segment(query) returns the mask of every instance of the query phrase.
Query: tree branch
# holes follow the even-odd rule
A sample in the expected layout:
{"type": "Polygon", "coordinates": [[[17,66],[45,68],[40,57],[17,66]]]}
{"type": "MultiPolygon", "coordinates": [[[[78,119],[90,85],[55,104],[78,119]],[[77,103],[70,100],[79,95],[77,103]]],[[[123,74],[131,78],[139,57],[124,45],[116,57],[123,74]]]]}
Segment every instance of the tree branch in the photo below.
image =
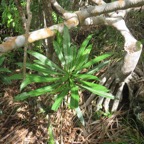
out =
{"type": "MultiPolygon", "coordinates": [[[[28,43],[31,43],[38,40],[47,38],[52,36],[55,34],[55,30],[57,30],[60,32],[64,31],[63,30],[64,24],[70,28],[75,27],[80,24],[83,24],[86,18],[111,12],[117,10],[126,9],[132,7],[142,6],[144,4],[144,0],[125,0],[121,1],[118,1],[110,3],[97,6],[90,6],[85,9],[78,11],[74,13],[70,13],[64,12],[63,14],[66,20],[65,22],[60,24],[54,25],[48,28],[44,28],[33,32],[29,33],[28,39],[28,43]]],[[[18,48],[19,48],[25,45],[26,39],[26,34],[15,37],[14,37],[7,41],[1,44],[0,45],[0,53],[4,53],[13,49],[18,48]]]]}
{"type": "Polygon", "coordinates": [[[51,0],[51,4],[54,11],[55,11],[62,16],[64,15],[64,13],[68,12],[62,8],[56,0],[51,0]]]}
{"type": "Polygon", "coordinates": [[[140,6],[144,5],[144,0],[119,0],[121,1],[110,2],[112,3],[107,3],[97,6],[89,6],[84,9],[83,9],[80,11],[76,12],[79,18],[80,23],[83,23],[86,18],[94,16],[98,16],[99,15],[108,13],[119,10],[124,10],[130,8],[136,7],[140,7],[140,6]]]}

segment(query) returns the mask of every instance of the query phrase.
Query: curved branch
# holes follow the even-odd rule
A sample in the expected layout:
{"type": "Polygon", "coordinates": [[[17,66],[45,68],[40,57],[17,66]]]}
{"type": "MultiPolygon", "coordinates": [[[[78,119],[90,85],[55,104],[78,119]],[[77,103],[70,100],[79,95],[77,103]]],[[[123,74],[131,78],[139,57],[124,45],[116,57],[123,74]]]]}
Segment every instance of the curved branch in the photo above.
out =
{"type": "MultiPolygon", "coordinates": [[[[74,17],[65,22],[60,24],[54,25],[48,28],[45,28],[31,32],[30,34],[29,32],[28,39],[28,43],[32,43],[39,40],[54,36],[56,31],[62,32],[65,24],[68,28],[71,28],[77,26],[79,23],[78,19],[76,18],[78,17],[74,17]]],[[[22,35],[15,37],[8,38],[6,41],[1,44],[0,45],[0,54],[5,53],[11,50],[19,48],[24,46],[26,42],[26,34],[22,35]]]]}
{"type": "Polygon", "coordinates": [[[62,8],[56,0],[51,0],[51,4],[54,11],[55,11],[62,16],[64,15],[64,13],[68,12],[62,8]]]}
{"type": "Polygon", "coordinates": [[[124,10],[130,8],[139,7],[144,5],[144,0],[120,0],[118,1],[117,1],[109,3],[105,3],[105,4],[103,3],[102,5],[94,6],[88,6],[87,8],[83,9],[82,10],[77,12],[77,15],[78,13],[80,23],[83,23],[84,20],[89,17],[96,16],[103,14],[109,13],[115,11],[120,10],[124,10]]]}

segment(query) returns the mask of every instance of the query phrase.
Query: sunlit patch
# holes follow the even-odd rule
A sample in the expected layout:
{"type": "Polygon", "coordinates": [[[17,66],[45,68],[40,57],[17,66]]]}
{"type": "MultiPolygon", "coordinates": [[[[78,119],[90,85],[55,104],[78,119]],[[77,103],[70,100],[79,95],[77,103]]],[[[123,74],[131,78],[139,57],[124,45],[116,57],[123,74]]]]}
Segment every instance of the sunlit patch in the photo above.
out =
{"type": "Polygon", "coordinates": [[[124,0],[119,0],[118,2],[121,7],[124,3],[124,0]]]}

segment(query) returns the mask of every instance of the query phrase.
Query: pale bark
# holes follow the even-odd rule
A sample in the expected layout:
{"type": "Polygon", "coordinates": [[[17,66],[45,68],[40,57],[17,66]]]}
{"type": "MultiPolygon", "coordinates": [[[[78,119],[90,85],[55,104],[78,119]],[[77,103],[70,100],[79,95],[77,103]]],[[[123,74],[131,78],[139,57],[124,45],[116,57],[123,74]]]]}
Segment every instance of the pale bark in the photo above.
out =
{"type": "MultiPolygon", "coordinates": [[[[63,28],[64,24],[68,26],[70,28],[75,27],[80,24],[84,24],[83,23],[87,17],[97,16],[102,14],[111,12],[117,10],[126,9],[132,7],[136,7],[141,6],[144,4],[144,0],[126,0],[113,2],[108,4],[104,4],[97,6],[89,6],[86,8],[81,10],[74,13],[71,13],[66,11],[62,8],[59,5],[55,0],[52,1],[52,2],[57,4],[54,6],[58,6],[59,11],[61,12],[63,16],[66,21],[63,23],[52,26],[48,28],[44,28],[33,32],[29,33],[28,42],[31,43],[38,40],[47,38],[52,36],[55,34],[55,30],[57,30],[61,32],[63,31],[63,28]]],[[[25,42],[25,35],[21,35],[21,36],[14,37],[5,42],[1,44],[0,45],[0,53],[3,53],[12,50],[16,48],[20,48],[20,47],[24,46],[25,42]]]]}
{"type": "MultiPolygon", "coordinates": [[[[114,27],[123,35],[125,41],[124,48],[125,52],[126,50],[126,54],[123,61],[120,63],[119,63],[117,67],[113,69],[113,68],[108,71],[108,75],[106,74],[101,78],[103,78],[101,84],[102,84],[111,89],[111,93],[114,93],[116,90],[115,98],[116,98],[113,102],[112,108],[110,110],[110,104],[111,100],[100,97],[99,98],[97,102],[97,110],[102,109],[100,108],[104,107],[105,111],[116,111],[118,108],[119,104],[122,99],[123,95],[123,89],[126,82],[127,86],[132,78],[131,75],[131,74],[134,70],[137,64],[141,54],[142,50],[142,44],[137,41],[131,33],[127,27],[123,18],[125,16],[126,12],[126,10],[118,10],[120,11],[109,13],[108,16],[110,17],[104,17],[106,16],[102,15],[95,17],[90,17],[85,19],[84,23],[85,25],[102,24],[110,25],[114,27]],[[112,71],[115,69],[115,72],[112,71]]],[[[89,99],[92,100],[96,97],[93,95],[92,94],[86,103],[88,106],[90,102],[89,99]]],[[[104,3],[103,1],[99,1],[99,2],[104,3]]],[[[94,2],[98,2],[97,0],[94,2]]]]}

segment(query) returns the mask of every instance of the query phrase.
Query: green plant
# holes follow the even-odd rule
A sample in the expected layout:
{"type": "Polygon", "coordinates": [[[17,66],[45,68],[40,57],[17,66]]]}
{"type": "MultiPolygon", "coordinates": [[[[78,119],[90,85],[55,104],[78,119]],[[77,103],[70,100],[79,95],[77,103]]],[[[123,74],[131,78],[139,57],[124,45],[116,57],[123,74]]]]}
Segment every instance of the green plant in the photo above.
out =
{"type": "Polygon", "coordinates": [[[93,116],[94,119],[100,119],[101,117],[110,118],[113,114],[113,113],[109,111],[105,112],[101,110],[99,110],[95,112],[93,116]]]}
{"type": "Polygon", "coordinates": [[[8,76],[7,77],[7,73],[8,73],[12,72],[8,69],[3,67],[2,66],[5,59],[5,57],[4,56],[0,56],[0,81],[4,83],[5,84],[7,84],[11,82],[8,76]]]}
{"type": "Polygon", "coordinates": [[[70,43],[70,37],[69,32],[67,26],[66,28],[65,26],[64,31],[62,36],[59,32],[57,35],[57,40],[53,42],[55,51],[58,57],[60,62],[60,66],[56,64],[49,59],[45,56],[37,52],[31,51],[27,52],[36,58],[32,64],[31,63],[27,63],[27,68],[38,72],[38,74],[27,74],[25,79],[22,83],[20,87],[21,91],[22,90],[28,85],[32,83],[46,83],[47,85],[43,87],[28,92],[24,92],[20,94],[15,97],[15,100],[24,100],[30,97],[34,97],[42,95],[49,92],[49,93],[57,95],[56,96],[55,101],[53,105],[52,106],[52,110],[57,110],[61,104],[65,96],[69,96],[70,100],[69,104],[70,108],[75,109],[80,115],[77,117],[81,117],[79,106],[79,96],[78,91],[84,89],[85,89],[93,93],[103,97],[109,98],[113,98],[113,95],[109,93],[108,94],[109,90],[105,87],[99,84],[95,83],[96,79],[98,81],[98,77],[92,75],[108,62],[104,62],[97,65],[92,68],[94,64],[99,62],[110,56],[110,54],[105,54],[101,56],[95,57],[94,59],[90,60],[89,59],[89,55],[92,48],[92,47],[91,43],[89,46],[89,42],[93,35],[89,35],[83,43],[79,49],[75,46],[70,43]],[[82,71],[86,70],[86,72],[82,71]]]}
{"type": "Polygon", "coordinates": [[[50,124],[48,128],[48,133],[50,138],[49,139],[48,144],[55,144],[55,142],[53,134],[53,128],[51,124],[50,124]]]}
{"type": "MultiPolygon", "coordinates": [[[[2,0],[1,2],[1,6],[0,11],[2,12],[2,16],[1,21],[2,21],[2,25],[7,25],[5,26],[9,29],[13,29],[13,31],[21,33],[25,32],[23,30],[20,14],[19,16],[19,12],[13,0],[9,0],[9,1],[2,0]]],[[[21,2],[22,4],[25,2],[21,2]]]]}

